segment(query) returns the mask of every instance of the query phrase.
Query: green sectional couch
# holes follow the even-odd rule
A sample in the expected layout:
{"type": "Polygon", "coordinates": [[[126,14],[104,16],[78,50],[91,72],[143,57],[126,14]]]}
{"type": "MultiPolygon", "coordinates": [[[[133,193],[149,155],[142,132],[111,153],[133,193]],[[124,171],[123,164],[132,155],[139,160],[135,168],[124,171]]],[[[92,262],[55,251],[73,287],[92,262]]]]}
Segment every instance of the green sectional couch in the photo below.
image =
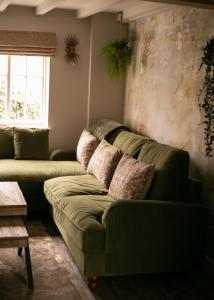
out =
{"type": "MultiPolygon", "coordinates": [[[[10,157],[3,157],[0,161],[0,181],[17,181],[28,203],[28,212],[35,212],[44,213],[50,204],[53,218],[81,272],[87,277],[171,271],[189,268],[201,261],[204,251],[206,236],[207,210],[201,203],[201,183],[188,178],[189,156],[187,152],[157,142],[147,137],[130,132],[127,127],[114,121],[105,119],[99,121],[90,128],[91,132],[100,139],[104,138],[124,153],[128,154],[146,163],[153,163],[155,167],[155,173],[153,181],[145,200],[138,199],[132,200],[117,200],[108,195],[108,191],[93,175],[89,175],[78,161],[68,161],[69,154],[56,151],[51,155],[51,159],[14,159],[10,148],[10,157]],[[64,158],[68,160],[59,161],[64,158]]],[[[0,143],[2,141],[0,129],[0,143]]]]}
{"type": "MultiPolygon", "coordinates": [[[[17,181],[23,193],[28,204],[28,213],[48,213],[48,203],[44,195],[43,190],[44,181],[48,179],[60,176],[86,174],[84,168],[76,161],[55,161],[55,159],[62,159],[65,155],[62,151],[52,151],[52,153],[48,154],[48,130],[36,129],[27,129],[21,128],[0,126],[0,181],[17,181]]],[[[72,157],[72,155],[66,154],[66,157],[72,157]]]]}
{"type": "Polygon", "coordinates": [[[0,181],[17,181],[27,202],[28,206],[28,214],[44,214],[48,212],[48,203],[44,195],[43,190],[44,181],[48,179],[58,177],[56,176],[61,176],[86,174],[86,173],[82,166],[76,161],[62,161],[40,160],[26,160],[4,159],[0,159],[0,181]]]}
{"type": "MultiPolygon", "coordinates": [[[[45,181],[44,190],[47,199],[51,205],[53,218],[81,272],[88,277],[170,271],[187,269],[200,262],[202,258],[206,239],[206,229],[207,209],[200,203],[201,197],[201,183],[188,178],[189,156],[185,151],[161,144],[147,137],[135,134],[125,129],[120,128],[112,131],[104,137],[124,153],[127,153],[140,160],[155,165],[155,175],[147,196],[145,200],[138,199],[132,200],[117,200],[108,195],[108,190],[92,175],[87,174],[72,176],[59,177],[45,181]]],[[[91,132],[102,138],[99,131],[93,125],[91,132]]]]}
{"type": "MultiPolygon", "coordinates": [[[[71,153],[57,149],[49,152],[48,139],[49,129],[22,128],[16,127],[0,126],[0,181],[17,181],[28,204],[28,214],[46,214],[49,210],[49,205],[44,194],[43,189],[44,181],[48,179],[64,176],[83,175],[87,174],[81,164],[77,161],[75,161],[76,153],[71,153]]],[[[107,120],[103,119],[92,126],[96,134],[101,138],[110,132],[125,129],[129,129],[124,125],[112,120],[107,120]]]]}

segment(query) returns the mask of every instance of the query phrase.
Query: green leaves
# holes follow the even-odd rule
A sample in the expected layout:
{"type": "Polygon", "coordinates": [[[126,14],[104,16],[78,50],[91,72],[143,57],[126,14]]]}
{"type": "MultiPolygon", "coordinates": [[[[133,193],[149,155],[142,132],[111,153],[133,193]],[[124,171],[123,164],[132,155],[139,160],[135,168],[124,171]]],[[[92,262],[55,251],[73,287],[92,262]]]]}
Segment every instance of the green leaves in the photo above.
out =
{"type": "Polygon", "coordinates": [[[123,40],[109,41],[102,49],[102,53],[106,58],[108,66],[109,75],[112,80],[115,79],[124,79],[126,75],[127,67],[129,64],[131,60],[132,51],[128,44],[128,43],[129,42],[124,39],[123,40]]]}
{"type": "Polygon", "coordinates": [[[76,51],[76,47],[78,46],[79,42],[78,38],[73,34],[69,34],[65,40],[65,57],[67,61],[73,63],[71,64],[76,65],[78,63],[79,59],[80,58],[78,53],[76,51]]]}
{"type": "Polygon", "coordinates": [[[214,37],[213,39],[208,40],[205,46],[202,50],[203,50],[202,61],[199,69],[201,69],[204,65],[205,69],[205,76],[204,80],[200,94],[203,95],[203,98],[199,104],[200,109],[203,111],[203,115],[204,121],[202,122],[204,125],[204,139],[206,150],[206,157],[213,157],[214,134],[214,37]]]}

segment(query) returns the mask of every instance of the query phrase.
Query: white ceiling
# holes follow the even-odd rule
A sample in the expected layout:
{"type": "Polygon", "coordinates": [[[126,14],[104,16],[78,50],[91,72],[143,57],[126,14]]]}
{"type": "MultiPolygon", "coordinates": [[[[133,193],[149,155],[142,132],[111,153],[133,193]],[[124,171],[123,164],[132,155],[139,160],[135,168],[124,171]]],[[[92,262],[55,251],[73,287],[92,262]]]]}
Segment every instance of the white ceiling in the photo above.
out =
{"type": "Polygon", "coordinates": [[[43,15],[47,13],[56,8],[60,8],[65,9],[74,10],[78,18],[82,18],[87,17],[100,12],[110,12],[117,13],[123,11],[123,21],[131,21],[143,16],[147,16],[153,14],[159,13],[166,10],[171,9],[175,6],[174,5],[161,3],[150,2],[139,0],[0,0],[0,12],[6,10],[9,5],[13,5],[30,6],[35,8],[35,13],[38,15],[43,15]]]}

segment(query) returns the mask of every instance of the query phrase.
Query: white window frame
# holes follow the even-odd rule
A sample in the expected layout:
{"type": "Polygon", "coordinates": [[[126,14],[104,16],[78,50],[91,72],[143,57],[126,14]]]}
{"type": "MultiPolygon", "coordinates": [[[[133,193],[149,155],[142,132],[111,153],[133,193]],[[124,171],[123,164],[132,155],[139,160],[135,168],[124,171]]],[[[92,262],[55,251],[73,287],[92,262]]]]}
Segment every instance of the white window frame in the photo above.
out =
{"type": "MultiPolygon", "coordinates": [[[[35,120],[35,121],[26,122],[26,118],[25,120],[19,120],[11,119],[9,118],[10,114],[10,100],[11,102],[10,96],[11,88],[10,90],[11,80],[11,56],[13,55],[8,55],[7,74],[7,95],[6,112],[6,116],[7,116],[5,120],[0,119],[0,125],[16,126],[25,127],[36,127],[47,128],[48,126],[48,122],[49,100],[49,90],[50,68],[50,57],[47,57],[43,56],[43,60],[42,85],[42,95],[43,95],[41,103],[41,120],[39,121],[35,120]]],[[[26,97],[25,100],[26,102],[26,97]]]]}

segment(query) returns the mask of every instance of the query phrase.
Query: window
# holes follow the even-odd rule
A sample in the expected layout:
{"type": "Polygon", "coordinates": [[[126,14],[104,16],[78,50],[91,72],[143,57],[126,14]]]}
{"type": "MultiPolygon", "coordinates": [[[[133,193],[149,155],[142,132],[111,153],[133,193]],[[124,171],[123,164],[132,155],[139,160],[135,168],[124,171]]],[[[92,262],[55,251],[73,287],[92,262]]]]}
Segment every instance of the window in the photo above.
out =
{"type": "Polygon", "coordinates": [[[36,126],[48,127],[48,109],[49,87],[49,71],[50,59],[49,57],[35,56],[11,55],[0,55],[0,124],[11,125],[36,126]]]}

